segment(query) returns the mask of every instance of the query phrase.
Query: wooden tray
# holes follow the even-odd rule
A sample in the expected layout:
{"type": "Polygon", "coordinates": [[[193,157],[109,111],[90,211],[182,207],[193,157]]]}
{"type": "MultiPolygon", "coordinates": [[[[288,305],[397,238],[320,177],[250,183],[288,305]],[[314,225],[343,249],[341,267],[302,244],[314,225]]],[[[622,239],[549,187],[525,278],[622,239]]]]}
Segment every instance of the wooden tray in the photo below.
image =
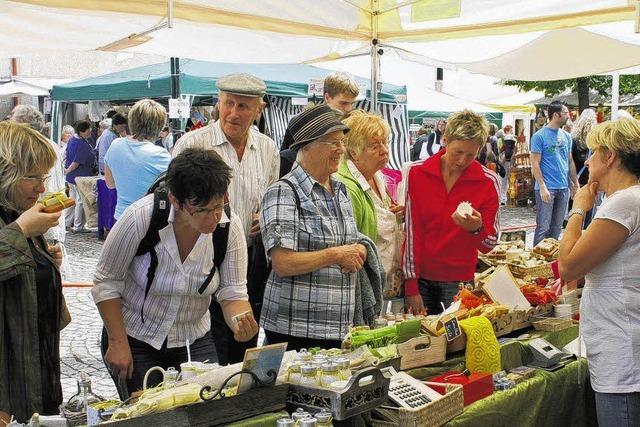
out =
{"type": "Polygon", "coordinates": [[[175,408],[171,410],[113,422],[119,427],[124,426],[212,426],[225,425],[243,419],[270,412],[276,412],[285,408],[287,395],[289,388],[289,384],[279,384],[271,387],[256,388],[235,396],[197,403],[192,405],[175,408]]]}

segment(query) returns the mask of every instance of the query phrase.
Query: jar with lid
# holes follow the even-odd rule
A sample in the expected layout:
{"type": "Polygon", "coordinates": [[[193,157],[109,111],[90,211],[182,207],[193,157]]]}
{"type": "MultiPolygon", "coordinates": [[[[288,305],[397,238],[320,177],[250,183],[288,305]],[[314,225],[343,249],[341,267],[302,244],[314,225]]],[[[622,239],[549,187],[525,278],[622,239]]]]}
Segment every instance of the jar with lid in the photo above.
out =
{"type": "Polygon", "coordinates": [[[320,386],[322,387],[329,388],[332,383],[340,380],[339,372],[339,368],[337,364],[333,363],[327,363],[322,366],[322,371],[320,381],[320,386]]]}
{"type": "Polygon", "coordinates": [[[318,387],[318,371],[316,366],[309,364],[305,364],[300,367],[300,371],[301,375],[299,382],[300,385],[311,387],[318,387]]]}
{"type": "Polygon", "coordinates": [[[299,407],[296,411],[291,414],[291,417],[293,421],[297,424],[300,420],[308,418],[311,418],[311,414],[307,412],[303,409],[299,407]]]}
{"type": "Polygon", "coordinates": [[[382,328],[387,326],[387,319],[386,319],[382,317],[378,317],[374,319],[374,329],[382,328]]]}
{"type": "Polygon", "coordinates": [[[293,419],[289,418],[281,418],[277,420],[276,421],[276,427],[294,427],[295,423],[295,422],[293,419]]]}
{"type": "Polygon", "coordinates": [[[312,354],[305,349],[304,348],[300,350],[298,354],[298,359],[304,362],[307,362],[312,360],[313,358],[313,354],[312,354]]]}
{"type": "Polygon", "coordinates": [[[335,362],[338,367],[339,371],[339,376],[340,380],[347,380],[351,377],[352,373],[349,366],[350,362],[348,358],[344,357],[339,358],[335,359],[335,362]]]}
{"type": "Polygon", "coordinates": [[[166,388],[170,388],[174,387],[178,380],[180,373],[174,368],[176,367],[170,367],[165,371],[164,376],[164,387],[166,388]]]}
{"type": "Polygon", "coordinates": [[[300,368],[302,364],[302,363],[298,361],[293,361],[289,366],[287,370],[287,382],[291,384],[299,384],[300,382],[301,376],[301,372],[300,368]]]}
{"type": "Polygon", "coordinates": [[[304,418],[300,420],[299,419],[298,426],[301,427],[317,427],[317,419],[313,417],[307,417],[309,418],[304,418]]]}
{"type": "Polygon", "coordinates": [[[332,424],[333,419],[332,414],[331,412],[325,411],[323,410],[315,415],[315,417],[317,421],[317,427],[333,427],[333,422],[332,424]]]}

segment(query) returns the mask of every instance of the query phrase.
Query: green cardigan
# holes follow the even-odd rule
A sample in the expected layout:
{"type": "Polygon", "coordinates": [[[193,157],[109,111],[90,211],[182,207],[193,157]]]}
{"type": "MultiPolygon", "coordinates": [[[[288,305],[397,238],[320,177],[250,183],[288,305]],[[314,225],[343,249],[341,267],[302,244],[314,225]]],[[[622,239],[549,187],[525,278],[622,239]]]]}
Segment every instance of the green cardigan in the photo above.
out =
{"type": "Polygon", "coordinates": [[[345,184],[352,205],[357,227],[359,231],[368,237],[374,242],[377,242],[378,233],[377,232],[377,220],[375,204],[371,197],[363,190],[360,184],[353,175],[349,169],[346,160],[343,160],[339,166],[338,173],[338,179],[345,184]]]}
{"type": "MultiPolygon", "coordinates": [[[[15,415],[18,421],[26,422],[33,413],[42,411],[43,404],[38,326],[38,313],[35,269],[36,265],[27,240],[19,227],[15,222],[7,224],[0,218],[0,332],[0,369],[0,410],[15,415]],[[4,375],[9,374],[8,378],[4,375]]],[[[41,236],[32,239],[38,250],[55,264],[54,260],[45,250],[45,241],[41,236]]]]}

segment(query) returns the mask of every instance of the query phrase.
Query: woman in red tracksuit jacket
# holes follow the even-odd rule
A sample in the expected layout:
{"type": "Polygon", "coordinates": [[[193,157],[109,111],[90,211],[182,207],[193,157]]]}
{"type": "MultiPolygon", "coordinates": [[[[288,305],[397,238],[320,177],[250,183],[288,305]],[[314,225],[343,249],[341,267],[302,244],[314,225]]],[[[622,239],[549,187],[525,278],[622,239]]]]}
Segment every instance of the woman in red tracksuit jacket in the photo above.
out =
{"type": "Polygon", "coordinates": [[[499,230],[499,209],[500,179],[497,174],[484,167],[475,158],[487,139],[488,124],[485,118],[468,110],[453,114],[449,119],[444,133],[445,149],[424,161],[412,165],[407,177],[406,224],[406,235],[403,259],[403,271],[405,282],[405,301],[407,308],[417,313],[439,314],[442,310],[441,302],[448,306],[457,292],[459,282],[473,282],[478,251],[488,252],[495,246],[499,230]],[[461,202],[469,202],[473,209],[471,215],[463,216],[455,211],[461,202]]]}

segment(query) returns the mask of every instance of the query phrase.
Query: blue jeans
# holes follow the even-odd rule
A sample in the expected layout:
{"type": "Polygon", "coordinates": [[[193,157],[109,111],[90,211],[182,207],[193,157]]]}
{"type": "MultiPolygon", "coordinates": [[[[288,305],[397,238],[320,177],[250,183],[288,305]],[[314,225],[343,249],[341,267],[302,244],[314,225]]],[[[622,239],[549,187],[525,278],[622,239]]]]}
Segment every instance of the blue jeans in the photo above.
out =
{"type": "Polygon", "coordinates": [[[441,303],[445,305],[445,308],[448,308],[459,291],[458,287],[460,281],[445,282],[433,281],[420,278],[418,283],[419,287],[419,292],[423,300],[423,305],[427,310],[427,314],[431,315],[435,314],[439,314],[443,311],[441,303]]]}
{"type": "Polygon", "coordinates": [[[630,393],[602,393],[596,392],[595,395],[598,424],[601,427],[619,427],[636,426],[640,425],[640,392],[630,393]]]}
{"type": "Polygon", "coordinates": [[[541,198],[539,190],[535,190],[536,210],[536,226],[534,238],[534,246],[544,239],[549,237],[558,239],[561,231],[569,200],[569,189],[553,189],[549,191],[552,199],[548,203],[544,203],[541,198]]]}

